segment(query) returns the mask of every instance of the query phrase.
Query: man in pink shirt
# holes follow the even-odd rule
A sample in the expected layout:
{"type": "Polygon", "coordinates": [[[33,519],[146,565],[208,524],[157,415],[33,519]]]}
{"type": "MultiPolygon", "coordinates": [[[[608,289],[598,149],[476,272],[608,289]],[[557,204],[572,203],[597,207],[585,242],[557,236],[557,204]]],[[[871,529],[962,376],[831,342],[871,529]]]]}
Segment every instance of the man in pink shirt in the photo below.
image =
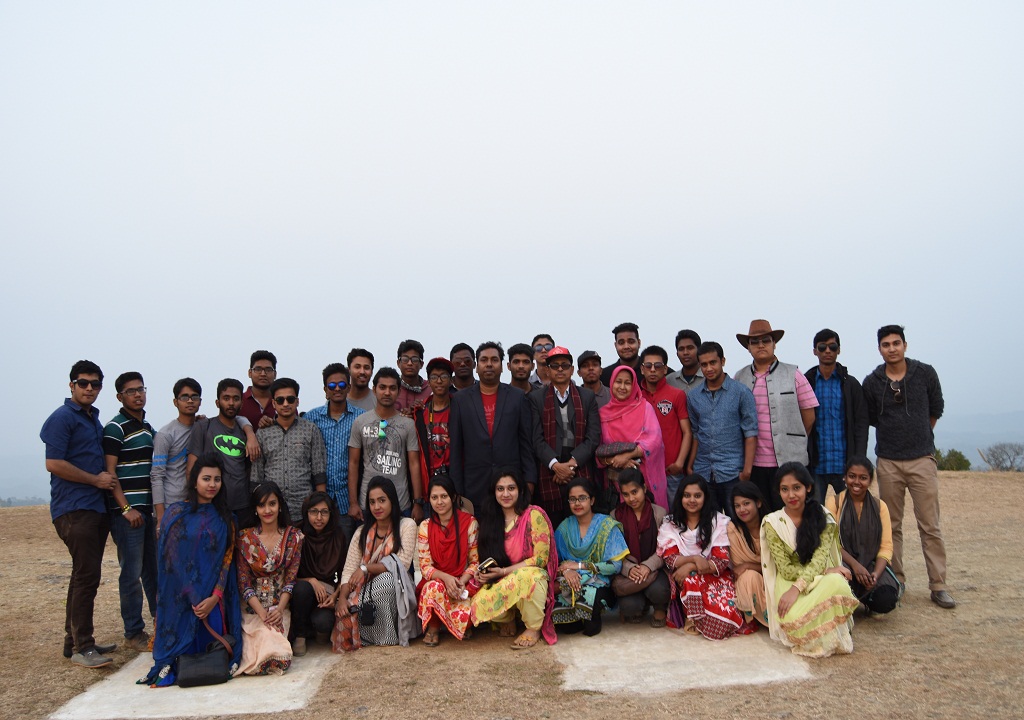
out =
{"type": "Polygon", "coordinates": [[[659,346],[652,345],[645,348],[640,355],[642,376],[641,391],[644,398],[654,407],[661,428],[665,453],[667,488],[668,497],[671,501],[681,480],[685,474],[686,463],[691,446],[692,436],[685,393],[669,384],[665,379],[668,371],[668,355],[666,350],[659,346]]]}
{"type": "Polygon", "coordinates": [[[735,379],[753,390],[758,414],[758,437],[751,480],[762,490],[772,510],[781,509],[782,504],[774,477],[779,466],[790,461],[808,464],[807,437],[814,423],[818,402],[813,390],[797,366],[780,362],[775,354],[776,344],[784,335],[784,330],[773,330],[767,319],[752,320],[748,334],[737,333],[736,338],[751,354],[753,362],[736,373],[735,379]]]}

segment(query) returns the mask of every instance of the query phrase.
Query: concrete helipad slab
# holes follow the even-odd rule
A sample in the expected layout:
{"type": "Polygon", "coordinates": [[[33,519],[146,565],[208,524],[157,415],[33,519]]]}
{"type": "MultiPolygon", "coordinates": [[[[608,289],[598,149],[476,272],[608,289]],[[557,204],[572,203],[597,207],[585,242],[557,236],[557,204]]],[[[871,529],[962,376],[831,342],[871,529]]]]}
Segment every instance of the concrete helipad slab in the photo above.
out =
{"type": "Polygon", "coordinates": [[[82,694],[76,697],[50,716],[54,720],[101,720],[119,718],[175,718],[235,714],[264,713],[303,709],[316,694],[326,671],[342,656],[332,654],[327,646],[312,647],[306,656],[294,659],[292,666],[285,674],[260,677],[239,677],[221,685],[193,688],[172,687],[155,689],[134,683],[152,667],[151,653],[144,653],[82,694]]]}
{"type": "Polygon", "coordinates": [[[610,613],[601,634],[593,638],[577,635],[560,637],[554,648],[557,658],[565,667],[562,686],[568,690],[587,690],[605,693],[635,692],[642,687],[645,692],[671,692],[691,688],[760,684],[812,677],[808,664],[780,644],[771,641],[765,628],[751,636],[735,637],[722,641],[711,641],[676,630],[651,628],[647,625],[623,625],[614,613],[610,613]]]}

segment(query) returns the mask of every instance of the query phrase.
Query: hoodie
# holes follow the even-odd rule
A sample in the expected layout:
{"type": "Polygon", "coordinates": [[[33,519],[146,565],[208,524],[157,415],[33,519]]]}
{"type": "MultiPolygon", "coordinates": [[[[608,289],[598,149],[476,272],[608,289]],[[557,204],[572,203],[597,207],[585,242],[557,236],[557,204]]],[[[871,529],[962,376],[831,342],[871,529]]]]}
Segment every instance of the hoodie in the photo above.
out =
{"type": "Polygon", "coordinates": [[[880,458],[895,460],[910,460],[933,455],[935,450],[930,418],[939,418],[943,415],[944,403],[940,384],[937,374],[932,366],[907,358],[907,371],[903,379],[896,384],[900,391],[899,402],[885,371],[885,363],[880,365],[864,379],[863,388],[870,425],[876,427],[876,455],[880,458]]]}

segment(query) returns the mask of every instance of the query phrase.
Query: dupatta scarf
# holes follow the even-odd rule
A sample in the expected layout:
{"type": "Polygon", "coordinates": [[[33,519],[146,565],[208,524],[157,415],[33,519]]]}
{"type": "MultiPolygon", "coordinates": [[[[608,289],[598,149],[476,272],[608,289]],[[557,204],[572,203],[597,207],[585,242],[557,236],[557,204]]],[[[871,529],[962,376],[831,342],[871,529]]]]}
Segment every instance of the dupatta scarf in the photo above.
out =
{"type": "Polygon", "coordinates": [[[641,515],[638,520],[635,513],[626,503],[619,503],[614,512],[615,518],[621,523],[625,539],[631,555],[637,558],[637,563],[642,562],[656,553],[658,530],[654,522],[653,506],[649,499],[646,499],[641,511],[641,515]]]}
{"type": "MultiPolygon", "coordinates": [[[[457,578],[467,570],[469,559],[469,530],[474,518],[464,511],[456,509],[447,526],[443,527],[434,516],[427,523],[427,541],[432,564],[435,569],[457,578]],[[458,517],[458,533],[456,533],[455,517],[458,517]]],[[[422,576],[416,590],[419,592],[426,581],[422,576]]]]}
{"type": "Polygon", "coordinates": [[[882,539],[882,528],[879,502],[870,493],[866,493],[859,519],[847,491],[843,491],[837,501],[839,508],[839,528],[841,545],[866,568],[873,569],[882,539]]]}
{"type": "MultiPolygon", "coordinates": [[[[351,613],[341,617],[337,612],[344,602],[349,607],[360,604],[361,592],[367,580],[364,572],[359,583],[350,585],[349,597],[339,598],[336,604],[336,622],[331,638],[333,652],[358,650],[361,646],[358,616],[351,613]]],[[[380,542],[376,542],[376,526],[372,523],[367,529],[366,545],[362,555],[362,564],[368,566],[374,563],[381,563],[383,558],[393,553],[395,533],[399,528],[393,527],[387,536],[380,542]]],[[[358,542],[358,537],[354,536],[352,542],[358,542]]]]}
{"type": "Polygon", "coordinates": [[[531,531],[531,515],[538,512],[544,519],[547,529],[547,538],[549,549],[546,571],[548,576],[548,590],[541,633],[548,644],[555,644],[557,637],[552,618],[557,592],[557,577],[559,560],[550,520],[544,510],[538,506],[530,505],[517,519],[512,529],[505,533],[505,551],[511,563],[515,564],[534,556],[534,542],[544,538],[533,538],[531,531]]]}
{"type": "Polygon", "coordinates": [[[664,443],[656,412],[649,402],[643,398],[635,372],[628,366],[620,366],[612,374],[612,384],[619,373],[628,372],[633,381],[631,395],[625,400],[619,401],[612,392],[610,401],[599,410],[602,428],[602,443],[623,442],[635,442],[643,449],[645,456],[639,466],[654,502],[663,507],[668,507],[664,443]]]}

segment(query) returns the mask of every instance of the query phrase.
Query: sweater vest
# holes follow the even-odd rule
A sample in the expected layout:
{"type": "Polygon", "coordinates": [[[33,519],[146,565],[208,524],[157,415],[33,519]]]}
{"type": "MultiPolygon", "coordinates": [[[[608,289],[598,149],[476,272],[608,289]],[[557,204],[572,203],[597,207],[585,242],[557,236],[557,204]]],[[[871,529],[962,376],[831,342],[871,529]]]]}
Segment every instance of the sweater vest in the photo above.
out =
{"type": "MultiPolygon", "coordinates": [[[[808,461],[807,437],[798,402],[795,375],[798,370],[797,366],[776,361],[767,374],[766,381],[772,437],[777,467],[791,460],[807,465],[808,461]]],[[[752,365],[747,365],[735,374],[734,379],[745,385],[753,391],[755,380],[752,365]]]]}

